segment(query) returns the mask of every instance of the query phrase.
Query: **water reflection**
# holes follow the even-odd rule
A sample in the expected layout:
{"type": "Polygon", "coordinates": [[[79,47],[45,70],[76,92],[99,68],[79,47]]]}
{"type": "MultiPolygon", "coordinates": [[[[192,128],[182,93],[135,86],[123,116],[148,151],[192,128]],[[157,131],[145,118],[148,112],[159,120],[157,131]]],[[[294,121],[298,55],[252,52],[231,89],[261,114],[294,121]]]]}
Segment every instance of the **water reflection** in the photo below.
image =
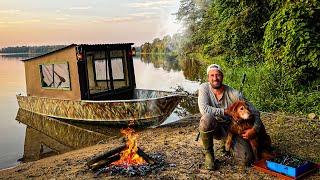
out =
{"type": "Polygon", "coordinates": [[[21,160],[22,162],[26,162],[33,161],[44,158],[50,156],[64,153],[73,150],[94,145],[102,141],[107,142],[110,138],[119,136],[119,129],[112,129],[104,130],[104,132],[108,132],[108,134],[104,134],[97,132],[84,128],[85,126],[80,127],[60,121],[56,119],[36,114],[19,108],[16,118],[17,121],[27,125],[24,147],[24,154],[21,160]]]}
{"type": "Polygon", "coordinates": [[[201,62],[194,58],[189,58],[187,59],[179,60],[180,63],[179,64],[183,71],[184,76],[189,80],[194,81],[202,82],[207,79],[205,69],[206,71],[206,65],[201,63],[201,62]]]}
{"type": "Polygon", "coordinates": [[[140,58],[142,62],[147,63],[147,64],[152,63],[155,68],[162,68],[166,71],[170,72],[171,71],[175,72],[177,71],[181,71],[181,66],[180,68],[179,62],[175,57],[163,55],[158,55],[142,54],[140,58]]]}
{"type": "Polygon", "coordinates": [[[173,71],[182,71],[185,78],[192,81],[200,82],[204,80],[206,80],[206,76],[205,72],[207,64],[203,63],[202,63],[194,57],[187,57],[183,58],[179,57],[179,58],[173,56],[159,55],[142,54],[140,58],[142,62],[148,64],[152,63],[155,68],[162,68],[168,72],[173,71]]]}
{"type": "MultiPolygon", "coordinates": [[[[140,58],[141,61],[147,64],[152,64],[154,68],[161,68],[166,71],[171,73],[174,72],[178,72],[182,73],[184,81],[177,79],[174,80],[175,86],[172,86],[174,90],[180,92],[184,92],[190,95],[183,99],[173,113],[177,116],[175,120],[185,117],[189,115],[200,113],[197,104],[197,99],[196,95],[193,95],[196,91],[199,85],[202,81],[204,72],[203,67],[206,66],[196,59],[194,58],[184,59],[180,59],[173,57],[162,55],[158,55],[142,54],[140,58]]],[[[174,120],[170,120],[170,116],[166,122],[170,122],[174,121],[174,120]]],[[[156,84],[157,82],[155,79],[154,83],[156,84]]],[[[165,81],[170,81],[170,78],[165,81]]],[[[154,77],[160,77],[158,76],[154,75],[154,77]]]]}

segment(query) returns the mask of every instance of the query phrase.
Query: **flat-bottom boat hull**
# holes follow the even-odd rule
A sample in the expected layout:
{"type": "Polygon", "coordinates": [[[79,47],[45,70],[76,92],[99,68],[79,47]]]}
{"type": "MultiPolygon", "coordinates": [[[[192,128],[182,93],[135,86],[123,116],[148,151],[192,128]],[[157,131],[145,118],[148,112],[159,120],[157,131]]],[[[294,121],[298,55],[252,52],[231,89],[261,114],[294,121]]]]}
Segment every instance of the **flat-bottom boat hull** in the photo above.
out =
{"type": "Polygon", "coordinates": [[[31,96],[25,96],[17,95],[18,104],[20,108],[36,113],[47,116],[58,118],[66,119],[79,122],[110,125],[152,125],[161,124],[172,112],[182,98],[180,95],[167,92],[144,90],[139,90],[138,93],[140,97],[136,97],[137,99],[129,100],[103,101],[65,100],[31,96]],[[141,97],[146,99],[138,99],[141,97]]]}

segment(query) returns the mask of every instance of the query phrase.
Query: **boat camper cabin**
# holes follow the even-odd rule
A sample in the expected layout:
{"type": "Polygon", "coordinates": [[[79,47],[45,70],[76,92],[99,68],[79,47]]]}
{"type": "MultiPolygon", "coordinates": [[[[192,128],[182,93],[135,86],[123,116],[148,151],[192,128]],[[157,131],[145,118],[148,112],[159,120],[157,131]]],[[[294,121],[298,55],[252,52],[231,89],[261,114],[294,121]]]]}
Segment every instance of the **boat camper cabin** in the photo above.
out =
{"type": "Polygon", "coordinates": [[[94,45],[82,44],[80,45],[72,44],[61,49],[36,57],[24,60],[27,92],[27,96],[32,96],[53,98],[75,100],[97,100],[130,99],[135,88],[135,79],[134,70],[131,47],[134,43],[126,43],[124,44],[100,44],[94,45]]]}

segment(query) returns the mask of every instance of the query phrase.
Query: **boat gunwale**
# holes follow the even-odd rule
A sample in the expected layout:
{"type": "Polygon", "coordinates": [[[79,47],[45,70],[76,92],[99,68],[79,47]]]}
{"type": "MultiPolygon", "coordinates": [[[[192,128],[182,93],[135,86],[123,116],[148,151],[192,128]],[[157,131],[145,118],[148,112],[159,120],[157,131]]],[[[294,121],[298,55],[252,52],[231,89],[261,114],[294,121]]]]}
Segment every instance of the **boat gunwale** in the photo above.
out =
{"type": "MultiPolygon", "coordinates": [[[[96,123],[103,123],[101,124],[113,123],[126,124],[130,121],[135,120],[133,121],[138,121],[141,123],[142,120],[142,123],[152,123],[152,122],[148,120],[152,119],[161,118],[168,115],[168,113],[162,114],[157,116],[153,116],[149,118],[128,119],[117,119],[111,120],[103,119],[99,120],[95,119],[81,119],[69,117],[64,117],[60,116],[50,115],[45,114],[31,111],[20,107],[18,108],[32,113],[33,113],[50,118],[62,119],[69,120],[77,122],[96,123]]],[[[157,122],[163,123],[165,120],[166,119],[157,122]]]]}
{"type": "Polygon", "coordinates": [[[142,99],[137,99],[119,100],[74,100],[68,99],[52,98],[48,97],[32,96],[27,96],[19,94],[17,94],[17,98],[18,96],[23,97],[33,97],[43,99],[48,99],[64,101],[71,101],[87,103],[115,103],[124,102],[122,103],[130,102],[134,103],[136,102],[140,102],[154,100],[169,98],[174,97],[185,97],[186,95],[182,93],[176,92],[154,90],[146,89],[134,89],[136,90],[153,91],[167,93],[172,93],[172,94],[159,97],[146,98],[142,99]]]}

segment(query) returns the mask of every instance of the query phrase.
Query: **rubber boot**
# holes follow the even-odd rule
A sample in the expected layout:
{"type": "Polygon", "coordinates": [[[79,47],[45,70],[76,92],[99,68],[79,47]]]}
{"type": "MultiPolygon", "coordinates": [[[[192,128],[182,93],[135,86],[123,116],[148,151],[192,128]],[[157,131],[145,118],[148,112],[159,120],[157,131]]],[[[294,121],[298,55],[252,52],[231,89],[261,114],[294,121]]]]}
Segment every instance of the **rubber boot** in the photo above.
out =
{"type": "Polygon", "coordinates": [[[205,155],[205,169],[211,170],[215,170],[216,168],[215,163],[215,159],[213,145],[213,130],[211,131],[205,131],[207,132],[200,131],[200,137],[202,141],[203,151],[203,152],[205,155]]]}

